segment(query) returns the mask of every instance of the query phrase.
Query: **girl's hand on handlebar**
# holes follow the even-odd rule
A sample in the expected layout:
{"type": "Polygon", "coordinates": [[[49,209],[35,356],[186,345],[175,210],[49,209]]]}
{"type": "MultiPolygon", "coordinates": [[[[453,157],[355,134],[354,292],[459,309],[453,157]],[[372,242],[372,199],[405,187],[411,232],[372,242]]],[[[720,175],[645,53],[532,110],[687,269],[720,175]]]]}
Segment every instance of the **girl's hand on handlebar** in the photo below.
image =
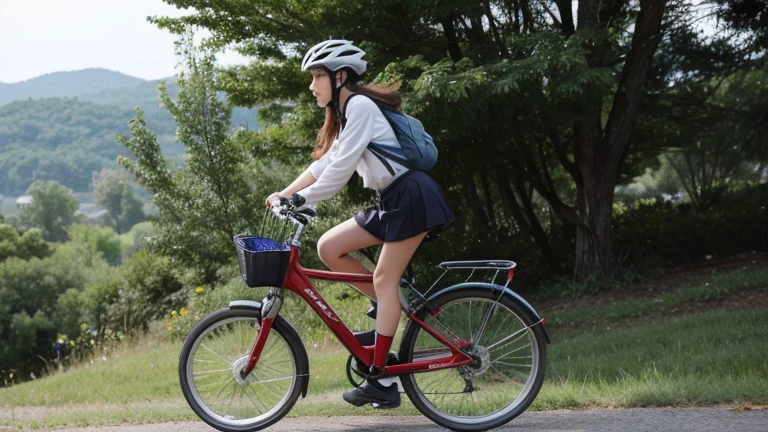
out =
{"type": "Polygon", "coordinates": [[[283,198],[280,194],[280,192],[274,192],[266,198],[266,206],[269,207],[273,207],[279,205],[280,203],[281,198],[283,198]]]}

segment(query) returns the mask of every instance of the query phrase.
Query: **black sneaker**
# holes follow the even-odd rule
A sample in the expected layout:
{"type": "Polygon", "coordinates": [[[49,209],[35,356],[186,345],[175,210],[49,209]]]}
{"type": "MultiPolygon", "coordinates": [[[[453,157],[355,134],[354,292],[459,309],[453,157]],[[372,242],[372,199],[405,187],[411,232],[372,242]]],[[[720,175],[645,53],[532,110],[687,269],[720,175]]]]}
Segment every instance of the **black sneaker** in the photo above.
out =
{"type": "Polygon", "coordinates": [[[355,389],[348,391],[343,394],[343,399],[347,402],[358,407],[369,404],[378,409],[390,409],[400,407],[401,400],[397,385],[393,383],[388,387],[384,387],[374,380],[368,379],[361,386],[355,389]]]}

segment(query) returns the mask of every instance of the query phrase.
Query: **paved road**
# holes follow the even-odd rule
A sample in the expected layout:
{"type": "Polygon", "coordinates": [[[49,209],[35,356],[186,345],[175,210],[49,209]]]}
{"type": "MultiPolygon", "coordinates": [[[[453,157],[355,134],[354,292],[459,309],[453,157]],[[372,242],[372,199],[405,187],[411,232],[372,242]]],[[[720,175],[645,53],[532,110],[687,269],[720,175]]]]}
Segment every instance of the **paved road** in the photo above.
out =
{"type": "MultiPolygon", "coordinates": [[[[693,408],[689,409],[635,409],[619,410],[527,412],[496,431],[539,432],[650,432],[768,432],[768,409],[747,410],[742,412],[725,408],[693,408]]],[[[346,417],[306,417],[286,418],[266,430],[271,432],[317,431],[426,432],[445,431],[422,417],[414,416],[352,416],[346,417]]],[[[171,423],[135,426],[88,428],[55,429],[59,432],[174,432],[178,431],[191,432],[213,431],[201,422],[188,423],[171,423]]]]}

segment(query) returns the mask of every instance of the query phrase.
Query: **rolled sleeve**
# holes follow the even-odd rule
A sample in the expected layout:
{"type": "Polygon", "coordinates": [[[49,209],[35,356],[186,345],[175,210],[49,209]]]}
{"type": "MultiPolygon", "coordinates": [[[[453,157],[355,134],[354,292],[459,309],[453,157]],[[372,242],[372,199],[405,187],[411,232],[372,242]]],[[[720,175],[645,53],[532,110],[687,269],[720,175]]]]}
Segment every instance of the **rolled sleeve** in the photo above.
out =
{"type": "Polygon", "coordinates": [[[319,159],[312,162],[308,168],[311,173],[315,178],[315,179],[319,179],[329,164],[329,154],[327,153],[319,159]]]}

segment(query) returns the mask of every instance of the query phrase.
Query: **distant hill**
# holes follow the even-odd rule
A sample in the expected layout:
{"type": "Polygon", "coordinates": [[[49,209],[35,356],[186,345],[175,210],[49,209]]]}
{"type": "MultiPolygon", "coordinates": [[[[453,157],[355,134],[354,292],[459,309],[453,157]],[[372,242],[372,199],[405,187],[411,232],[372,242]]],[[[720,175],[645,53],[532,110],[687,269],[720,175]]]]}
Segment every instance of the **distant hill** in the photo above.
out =
{"type": "Polygon", "coordinates": [[[17,101],[0,107],[0,193],[13,196],[22,194],[34,180],[55,180],[79,192],[89,191],[93,173],[105,168],[116,168],[115,160],[118,155],[129,155],[129,151],[115,140],[117,135],[131,133],[126,121],[131,115],[130,111],[73,99],[51,98],[17,101]]]}
{"type": "MultiPolygon", "coordinates": [[[[158,106],[159,98],[157,88],[160,80],[149,81],[102,69],[90,69],[81,71],[53,73],[19,83],[10,84],[0,83],[0,194],[22,194],[32,181],[39,179],[54,179],[78,192],[89,190],[92,172],[115,166],[115,156],[128,153],[116,140],[116,135],[129,133],[127,122],[134,116],[134,107],[139,106],[143,109],[148,128],[157,136],[166,157],[179,160],[183,158],[183,147],[173,142],[176,126],[170,114],[158,106]]],[[[232,117],[232,126],[246,126],[250,129],[260,129],[256,116],[257,109],[235,108],[232,117]]],[[[173,97],[179,92],[174,78],[166,79],[169,94],[173,97]]]]}
{"type": "MultiPolygon", "coordinates": [[[[22,82],[10,84],[0,82],[0,106],[11,102],[20,100],[62,97],[74,98],[105,105],[111,105],[132,110],[139,105],[146,113],[146,117],[158,119],[160,123],[172,122],[170,115],[164,110],[158,107],[159,98],[157,88],[161,80],[144,80],[106,69],[86,69],[77,71],[51,73],[22,82]]],[[[232,121],[233,126],[244,126],[256,130],[260,129],[256,116],[257,109],[237,107],[233,110],[232,121]]],[[[173,98],[178,92],[175,77],[165,78],[169,93],[173,98]]],[[[168,133],[164,130],[159,133],[168,133]]]]}
{"type": "MultiPolygon", "coordinates": [[[[128,87],[114,88],[80,95],[79,99],[90,101],[101,104],[112,105],[131,110],[140,105],[150,128],[153,132],[170,133],[165,130],[159,131],[153,128],[153,119],[157,120],[156,124],[174,124],[170,114],[158,105],[159,98],[158,87],[160,80],[147,81],[128,87]]],[[[257,108],[250,108],[236,107],[232,114],[232,127],[243,126],[253,130],[259,130],[260,126],[257,120],[257,108]]],[[[165,79],[167,89],[172,98],[175,98],[179,90],[174,76],[165,79]]]]}
{"type": "Polygon", "coordinates": [[[87,94],[96,93],[107,90],[134,86],[148,82],[145,80],[129,76],[121,73],[105,69],[94,68],[76,71],[52,73],[14,84],[0,83],[0,106],[16,100],[57,97],[79,97],[87,94]]]}
{"type": "MultiPolygon", "coordinates": [[[[121,106],[126,106],[132,108],[138,105],[143,107],[150,105],[157,105],[159,99],[158,86],[161,80],[153,80],[151,81],[143,81],[126,86],[120,87],[102,89],[98,91],[89,92],[78,96],[80,99],[87,100],[102,104],[121,106]]],[[[170,95],[174,98],[178,93],[178,88],[175,77],[164,78],[170,95]]]]}

